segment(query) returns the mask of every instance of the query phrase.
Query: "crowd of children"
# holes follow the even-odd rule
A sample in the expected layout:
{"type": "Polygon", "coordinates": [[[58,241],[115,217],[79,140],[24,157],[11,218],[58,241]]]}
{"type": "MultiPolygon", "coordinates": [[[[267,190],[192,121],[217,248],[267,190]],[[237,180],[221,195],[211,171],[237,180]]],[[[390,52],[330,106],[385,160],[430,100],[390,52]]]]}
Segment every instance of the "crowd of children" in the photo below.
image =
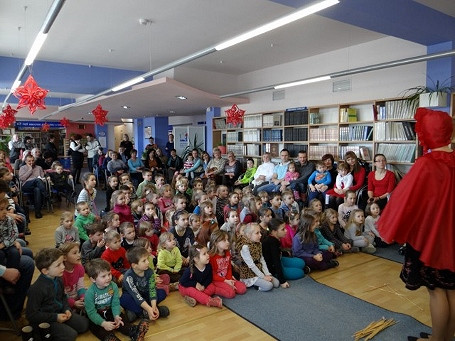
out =
{"type": "MultiPolygon", "coordinates": [[[[337,257],[349,252],[375,252],[375,246],[385,246],[375,226],[380,214],[379,206],[373,202],[368,208],[369,215],[365,220],[364,212],[355,205],[356,193],[348,189],[351,182],[344,166],[340,167],[338,186],[345,189],[345,202],[336,210],[325,208],[315,193],[325,193],[327,189],[323,187],[330,178],[322,163],[317,163],[317,169],[308,179],[310,199],[308,205],[301,201],[303,195],[284,186],[274,193],[260,192],[255,197],[251,187],[239,181],[240,187],[232,188],[196,178],[192,181],[183,175],[176,173],[171,184],[164,183],[165,177],[143,169],[143,181],[135,189],[126,173],[119,178],[113,175],[107,180],[106,205],[100,219],[96,206],[96,177],[91,173],[83,174],[83,189],[78,196],[75,215],[71,212],[62,212],[60,225],[55,232],[55,249],[42,249],[36,257],[37,268],[43,273],[31,288],[26,315],[33,327],[51,320],[51,333],[63,340],[74,340],[77,335],[89,330],[101,340],[119,340],[115,335],[116,329],[134,340],[142,340],[149,327],[148,321],[170,315],[169,309],[160,304],[171,291],[178,291],[190,306],[198,304],[222,308],[222,298],[232,298],[245,293],[249,286],[261,291],[268,291],[278,287],[289,288],[289,280],[301,279],[312,270],[324,270],[338,266],[337,257]],[[87,290],[83,280],[86,273],[92,284],[87,290]],[[137,325],[132,324],[136,319],[141,319],[137,325]]],[[[0,227],[2,231],[0,243],[0,259],[14,260],[15,243],[5,239],[7,226],[0,201],[0,227]]],[[[289,182],[299,177],[292,162],[285,179],[289,182]]],[[[254,173],[249,172],[248,178],[253,179],[254,173]]],[[[251,159],[248,169],[254,169],[251,159]]]]}

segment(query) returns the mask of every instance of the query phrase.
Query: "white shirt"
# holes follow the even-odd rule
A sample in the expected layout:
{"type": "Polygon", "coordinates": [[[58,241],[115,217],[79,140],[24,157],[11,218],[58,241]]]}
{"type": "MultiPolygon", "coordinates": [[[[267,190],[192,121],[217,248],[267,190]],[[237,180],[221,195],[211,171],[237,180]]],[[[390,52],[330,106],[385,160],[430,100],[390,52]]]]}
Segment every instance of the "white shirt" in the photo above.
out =
{"type": "Polygon", "coordinates": [[[255,185],[259,185],[257,184],[261,183],[256,181],[257,178],[262,175],[265,176],[265,181],[270,181],[272,177],[274,172],[275,164],[272,162],[267,162],[262,164],[257,168],[257,169],[254,175],[254,180],[251,182],[255,185]]]}

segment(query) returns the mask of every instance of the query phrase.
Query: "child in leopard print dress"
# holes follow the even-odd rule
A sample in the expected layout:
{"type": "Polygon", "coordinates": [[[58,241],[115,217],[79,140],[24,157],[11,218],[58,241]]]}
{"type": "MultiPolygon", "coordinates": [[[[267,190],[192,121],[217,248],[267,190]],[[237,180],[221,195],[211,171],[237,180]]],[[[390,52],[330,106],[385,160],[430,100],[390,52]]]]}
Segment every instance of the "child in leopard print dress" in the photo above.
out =
{"type": "Polygon", "coordinates": [[[262,250],[260,226],[256,223],[250,223],[245,227],[243,235],[240,236],[236,244],[236,251],[241,255],[242,261],[240,268],[240,280],[248,287],[255,286],[261,291],[268,291],[279,286],[279,282],[277,278],[273,277],[268,270],[266,263],[262,254],[262,250]]]}

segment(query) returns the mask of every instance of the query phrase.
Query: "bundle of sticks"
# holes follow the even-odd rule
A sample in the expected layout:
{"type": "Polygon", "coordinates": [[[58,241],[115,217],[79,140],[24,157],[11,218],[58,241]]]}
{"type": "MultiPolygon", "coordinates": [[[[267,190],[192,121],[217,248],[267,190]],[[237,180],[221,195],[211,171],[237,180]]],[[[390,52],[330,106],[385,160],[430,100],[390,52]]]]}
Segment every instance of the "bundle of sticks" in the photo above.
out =
{"type": "Polygon", "coordinates": [[[397,323],[394,319],[387,319],[383,318],[377,321],[372,322],[368,326],[361,330],[356,332],[353,336],[354,336],[355,341],[358,341],[364,338],[365,340],[366,341],[370,340],[376,336],[379,333],[390,326],[391,326],[397,323]]]}

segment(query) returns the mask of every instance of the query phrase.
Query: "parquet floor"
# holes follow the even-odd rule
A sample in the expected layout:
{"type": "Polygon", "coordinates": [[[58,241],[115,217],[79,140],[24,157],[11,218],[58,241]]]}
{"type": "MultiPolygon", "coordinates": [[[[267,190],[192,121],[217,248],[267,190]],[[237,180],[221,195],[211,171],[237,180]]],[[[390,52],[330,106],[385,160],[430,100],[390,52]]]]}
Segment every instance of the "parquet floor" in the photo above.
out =
{"type": "MultiPolygon", "coordinates": [[[[326,285],[389,310],[406,314],[412,316],[424,324],[430,325],[430,317],[428,303],[428,295],[424,288],[413,292],[405,289],[398,275],[401,268],[400,264],[370,255],[360,253],[345,255],[339,258],[340,267],[322,272],[314,272],[310,275],[316,280],[326,285]]],[[[171,314],[168,318],[159,320],[151,323],[146,339],[153,340],[273,340],[273,338],[258,328],[226,308],[221,309],[204,307],[199,305],[193,308],[186,305],[180,295],[176,291],[166,298],[164,304],[170,308],[171,314]]],[[[32,235],[28,237],[31,249],[35,252],[44,247],[54,246],[54,232],[59,223],[60,209],[55,207],[55,213],[45,213],[43,219],[35,220],[33,216],[31,225],[32,235]]],[[[20,337],[15,337],[12,333],[0,332],[0,338],[4,340],[19,341],[20,337]]],[[[88,331],[77,340],[85,341],[97,339],[88,331]]],[[[62,209],[66,210],[66,206],[62,203],[62,209]]],[[[35,278],[39,272],[35,270],[35,278]]],[[[118,335],[123,340],[128,339],[118,335]]],[[[24,324],[26,320],[19,321],[24,324]]]]}

